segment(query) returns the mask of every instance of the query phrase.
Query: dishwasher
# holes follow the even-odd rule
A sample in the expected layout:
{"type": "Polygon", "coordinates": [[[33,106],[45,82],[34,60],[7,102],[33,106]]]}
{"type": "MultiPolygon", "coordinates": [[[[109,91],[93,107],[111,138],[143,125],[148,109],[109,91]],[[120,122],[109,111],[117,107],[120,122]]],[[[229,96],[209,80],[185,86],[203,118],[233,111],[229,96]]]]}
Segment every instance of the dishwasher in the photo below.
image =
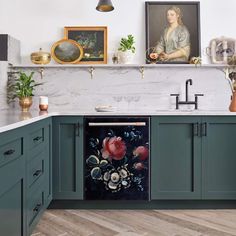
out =
{"type": "Polygon", "coordinates": [[[114,116],[115,117],[107,116],[98,116],[94,117],[85,117],[84,124],[85,124],[84,141],[84,200],[149,200],[150,192],[150,179],[149,166],[150,162],[149,158],[150,150],[149,136],[150,130],[149,131],[150,117],[114,116]]]}

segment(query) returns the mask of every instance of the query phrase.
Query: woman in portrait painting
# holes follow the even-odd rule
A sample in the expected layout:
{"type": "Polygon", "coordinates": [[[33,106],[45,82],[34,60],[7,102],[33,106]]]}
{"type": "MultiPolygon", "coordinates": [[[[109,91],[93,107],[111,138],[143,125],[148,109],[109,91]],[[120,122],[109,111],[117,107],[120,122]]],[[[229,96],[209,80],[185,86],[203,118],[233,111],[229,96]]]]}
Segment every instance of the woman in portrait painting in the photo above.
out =
{"type": "Polygon", "coordinates": [[[167,20],[169,25],[165,28],[163,33],[160,38],[155,48],[155,50],[157,54],[160,61],[171,62],[187,62],[189,61],[190,51],[190,35],[188,30],[182,21],[182,14],[181,9],[175,6],[171,6],[167,11],[167,20]]]}

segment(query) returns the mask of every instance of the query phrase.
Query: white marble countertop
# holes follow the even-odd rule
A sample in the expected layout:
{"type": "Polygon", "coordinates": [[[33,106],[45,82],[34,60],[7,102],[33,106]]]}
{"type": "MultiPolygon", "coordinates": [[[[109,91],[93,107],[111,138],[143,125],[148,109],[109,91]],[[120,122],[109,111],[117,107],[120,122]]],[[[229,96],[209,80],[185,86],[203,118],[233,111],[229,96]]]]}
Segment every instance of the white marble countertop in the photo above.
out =
{"type": "Polygon", "coordinates": [[[71,111],[57,111],[41,112],[37,110],[33,110],[27,113],[22,112],[18,110],[14,110],[8,109],[10,110],[0,110],[0,133],[26,125],[49,117],[58,116],[236,116],[236,112],[230,112],[227,110],[215,111],[217,110],[193,110],[189,111],[183,110],[147,110],[123,111],[101,112],[96,112],[95,110],[71,111]]]}

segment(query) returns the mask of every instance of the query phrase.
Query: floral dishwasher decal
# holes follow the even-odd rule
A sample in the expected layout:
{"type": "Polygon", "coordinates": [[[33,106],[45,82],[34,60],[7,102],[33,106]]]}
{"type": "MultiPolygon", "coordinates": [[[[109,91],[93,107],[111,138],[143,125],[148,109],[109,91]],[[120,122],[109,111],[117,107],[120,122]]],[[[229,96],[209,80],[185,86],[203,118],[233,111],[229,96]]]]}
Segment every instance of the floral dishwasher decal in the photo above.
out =
{"type": "Polygon", "coordinates": [[[88,117],[84,119],[86,124],[85,133],[85,163],[85,200],[149,200],[149,117],[141,117],[137,118],[133,117],[88,117]],[[141,123],[146,125],[135,125],[141,123]],[[89,125],[91,124],[100,124],[98,125],[89,125]],[[101,123],[105,123],[104,127],[101,123]]]}

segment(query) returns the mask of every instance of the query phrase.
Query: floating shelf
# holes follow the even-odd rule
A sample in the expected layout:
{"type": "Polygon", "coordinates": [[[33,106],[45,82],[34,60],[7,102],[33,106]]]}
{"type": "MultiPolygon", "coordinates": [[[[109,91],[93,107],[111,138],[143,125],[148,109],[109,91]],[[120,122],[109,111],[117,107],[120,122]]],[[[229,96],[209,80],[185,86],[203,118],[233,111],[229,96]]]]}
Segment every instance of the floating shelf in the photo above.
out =
{"type": "Polygon", "coordinates": [[[20,68],[21,69],[33,69],[37,70],[41,74],[40,75],[42,79],[44,75],[44,71],[47,69],[69,69],[73,68],[82,69],[86,69],[90,74],[91,79],[95,78],[94,77],[94,73],[95,69],[108,69],[112,70],[116,69],[120,70],[125,69],[135,69],[139,71],[141,75],[141,78],[144,79],[145,69],[155,69],[166,68],[170,69],[179,68],[188,69],[186,68],[198,69],[211,68],[215,69],[219,69],[225,72],[225,70],[231,68],[235,68],[235,66],[231,66],[224,64],[204,64],[200,65],[188,64],[68,64],[64,65],[58,64],[38,65],[32,64],[23,64],[15,65],[9,64],[9,69],[12,71],[8,73],[18,73],[20,68]]]}
{"type": "Polygon", "coordinates": [[[110,68],[112,69],[116,68],[120,69],[124,68],[142,68],[140,67],[147,68],[220,68],[231,67],[231,66],[223,64],[204,64],[200,65],[188,64],[114,64],[116,65],[110,64],[78,64],[74,65],[70,64],[66,65],[54,64],[42,65],[26,64],[22,64],[16,65],[18,64],[14,65],[9,65],[11,69],[12,68],[59,68],[89,68],[93,67],[94,68],[110,68]]]}

